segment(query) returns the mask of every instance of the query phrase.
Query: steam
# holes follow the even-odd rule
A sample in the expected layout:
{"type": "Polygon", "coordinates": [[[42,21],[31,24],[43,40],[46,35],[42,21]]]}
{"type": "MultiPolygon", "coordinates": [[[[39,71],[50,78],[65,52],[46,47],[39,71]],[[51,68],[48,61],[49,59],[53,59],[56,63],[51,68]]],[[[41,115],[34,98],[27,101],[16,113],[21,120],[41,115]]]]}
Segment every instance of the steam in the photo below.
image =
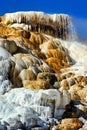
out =
{"type": "Polygon", "coordinates": [[[79,40],[86,41],[87,41],[87,19],[78,18],[74,18],[73,20],[76,30],[76,31],[78,35],[79,40]]]}

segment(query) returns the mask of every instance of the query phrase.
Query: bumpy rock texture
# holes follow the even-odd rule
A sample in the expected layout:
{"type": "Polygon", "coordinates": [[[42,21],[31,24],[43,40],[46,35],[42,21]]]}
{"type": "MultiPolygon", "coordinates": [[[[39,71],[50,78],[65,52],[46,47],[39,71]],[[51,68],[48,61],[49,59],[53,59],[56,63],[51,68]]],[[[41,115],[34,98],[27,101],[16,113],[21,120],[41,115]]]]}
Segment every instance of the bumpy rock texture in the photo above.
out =
{"type": "Polygon", "coordinates": [[[72,28],[69,27],[72,25],[71,18],[67,15],[62,15],[64,14],[56,15],[57,14],[51,15],[45,14],[41,12],[20,12],[14,13],[6,14],[0,18],[0,129],[5,130],[5,129],[10,130],[15,130],[20,129],[25,130],[33,130],[35,129],[46,130],[50,129],[55,130],[75,130],[82,129],[86,130],[87,118],[87,60],[86,62],[87,56],[87,46],[82,44],[75,41],[65,41],[61,39],[69,39],[74,32],[71,32],[72,28]]]}
{"type": "Polygon", "coordinates": [[[42,12],[20,12],[18,13],[13,13],[5,14],[5,15],[1,17],[1,22],[3,22],[8,25],[9,24],[14,24],[11,26],[15,27],[15,26],[24,28],[25,30],[36,31],[36,32],[48,34],[53,36],[65,39],[68,38],[68,34],[70,22],[71,20],[69,16],[67,15],[61,15],[63,14],[58,15],[56,14],[52,15],[46,14],[42,12]],[[22,24],[18,26],[18,25],[14,23],[22,24]],[[29,26],[26,26],[27,24],[29,26]],[[26,25],[24,25],[25,23],[26,25]]]}

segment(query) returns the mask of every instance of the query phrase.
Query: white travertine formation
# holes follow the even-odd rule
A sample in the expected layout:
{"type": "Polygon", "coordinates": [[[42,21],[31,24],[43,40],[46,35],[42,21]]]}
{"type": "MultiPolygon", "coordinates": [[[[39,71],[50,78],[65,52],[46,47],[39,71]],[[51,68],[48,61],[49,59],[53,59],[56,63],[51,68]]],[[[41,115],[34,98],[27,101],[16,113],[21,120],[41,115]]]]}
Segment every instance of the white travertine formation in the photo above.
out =
{"type": "Polygon", "coordinates": [[[87,60],[86,62],[87,56],[87,46],[84,44],[80,42],[76,41],[61,41],[62,45],[66,48],[68,49],[69,53],[69,54],[74,61],[80,64],[82,64],[87,65],[87,60]]]}
{"type": "Polygon", "coordinates": [[[34,21],[44,23],[44,22],[48,24],[50,24],[48,23],[52,20],[53,23],[60,21],[61,17],[60,19],[61,15],[66,21],[66,18],[70,19],[69,15],[65,14],[46,14],[43,12],[38,12],[31,11],[27,12],[23,12],[9,13],[5,14],[5,22],[9,21],[9,20],[14,23],[14,22],[21,23],[24,18],[26,23],[29,22],[34,21]]]}
{"type": "MultiPolygon", "coordinates": [[[[87,118],[87,58],[87,46],[79,42],[75,41],[76,35],[74,31],[73,26],[71,19],[68,15],[60,14],[59,15],[55,14],[51,15],[52,14],[46,14],[42,12],[35,12],[29,11],[31,12],[22,12],[10,13],[6,14],[0,18],[0,23],[1,21],[0,28],[0,130],[17,130],[21,129],[32,130],[36,127],[36,129],[41,129],[45,130],[50,126],[58,124],[58,119],[65,118],[70,118],[68,119],[63,119],[61,125],[63,122],[63,126],[61,129],[65,126],[67,121],[71,122],[73,127],[73,120],[78,127],[79,124],[79,129],[83,125],[83,129],[86,130],[87,128],[87,121],[83,118],[87,118]],[[70,31],[73,35],[73,41],[65,41],[60,39],[70,39],[66,37],[70,31]],[[83,124],[76,119],[82,116],[83,124]]],[[[53,129],[57,129],[54,126],[53,129]]]]}
{"type": "MultiPolygon", "coordinates": [[[[23,123],[28,121],[26,120],[34,118],[37,120],[39,126],[40,124],[39,119],[40,117],[43,123],[44,120],[45,124],[48,118],[52,118],[56,116],[60,117],[62,113],[60,113],[58,112],[62,110],[60,109],[64,109],[64,107],[70,100],[70,98],[67,92],[66,97],[66,98],[64,98],[65,96],[57,90],[53,89],[45,90],[37,90],[21,88],[16,88],[11,90],[7,93],[0,97],[0,119],[1,121],[5,121],[9,123],[10,119],[13,120],[19,120],[23,123]],[[63,100],[63,101],[61,100],[62,98],[63,100]],[[67,98],[67,100],[65,99],[67,98]],[[56,111],[56,115],[55,114],[56,111]]],[[[30,124],[27,125],[30,125],[31,123],[31,122],[27,122],[30,124]]],[[[32,125],[34,125],[34,122],[33,123],[32,121],[32,125]]]]}
{"type": "Polygon", "coordinates": [[[5,59],[11,57],[11,54],[5,49],[1,47],[0,48],[0,57],[5,58],[5,59]]]}

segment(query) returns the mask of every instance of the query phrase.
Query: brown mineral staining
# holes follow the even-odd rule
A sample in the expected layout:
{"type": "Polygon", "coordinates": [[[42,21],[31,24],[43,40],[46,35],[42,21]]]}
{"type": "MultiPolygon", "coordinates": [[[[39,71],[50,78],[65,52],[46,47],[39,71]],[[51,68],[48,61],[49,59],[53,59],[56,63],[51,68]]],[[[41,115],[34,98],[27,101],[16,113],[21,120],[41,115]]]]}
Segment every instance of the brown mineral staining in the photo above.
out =
{"type": "Polygon", "coordinates": [[[77,92],[81,99],[83,101],[87,102],[87,88],[86,87],[82,89],[77,92]]]}
{"type": "MultiPolygon", "coordinates": [[[[48,45],[48,51],[46,55],[43,54],[45,53],[42,53],[40,49],[40,45],[45,43],[46,41],[48,42],[49,37],[48,39],[43,35],[39,33],[35,32],[36,33],[27,31],[21,29],[9,27],[5,25],[1,25],[0,28],[0,35],[1,37],[5,37],[9,40],[13,40],[11,39],[16,40],[16,39],[21,42],[17,43],[17,46],[21,47],[26,46],[28,48],[32,49],[34,53],[38,55],[38,57],[40,53],[41,55],[39,56],[41,56],[43,60],[43,57],[45,62],[46,60],[46,63],[52,67],[55,72],[61,71],[60,70],[60,69],[68,67],[70,65],[69,62],[68,54],[65,54],[66,52],[61,45],[60,47],[59,45],[59,50],[58,47],[55,45],[53,45],[54,43],[54,41],[51,41],[52,44],[50,45],[52,45],[57,49],[50,49],[48,45]],[[19,44],[22,43],[23,43],[23,45],[19,44]]],[[[57,43],[57,44],[61,44],[59,43],[61,42],[57,43]]]]}
{"type": "Polygon", "coordinates": [[[75,80],[72,78],[71,78],[68,80],[69,86],[72,86],[76,84],[75,80]]]}
{"type": "Polygon", "coordinates": [[[67,80],[65,79],[66,80],[62,80],[60,83],[61,90],[69,90],[69,85],[67,80]]]}
{"type": "Polygon", "coordinates": [[[51,57],[52,58],[48,58],[46,61],[48,64],[49,65],[52,67],[55,72],[59,72],[60,70],[60,69],[68,67],[69,66],[65,63],[63,63],[65,62],[60,59],[51,57]]]}
{"type": "Polygon", "coordinates": [[[82,78],[83,80],[83,76],[80,76],[76,77],[76,79],[78,83],[81,82],[82,78]]]}
{"type": "Polygon", "coordinates": [[[64,16],[65,15],[60,15],[56,17],[57,16],[53,16],[54,18],[53,20],[52,16],[44,14],[43,13],[39,15],[37,13],[33,12],[32,15],[30,13],[26,15],[27,14],[16,14],[16,18],[14,20],[15,15],[14,13],[14,16],[11,16],[11,14],[7,14],[1,17],[2,21],[1,22],[7,25],[17,23],[24,23],[29,25],[30,27],[30,29],[28,30],[35,32],[43,33],[54,36],[55,37],[61,38],[63,39],[67,39],[68,37],[69,32],[69,28],[68,28],[70,23],[70,19],[71,20],[69,16],[68,15],[64,16]],[[20,15],[20,21],[18,18],[20,15]]]}
{"type": "Polygon", "coordinates": [[[0,21],[1,23],[2,19],[0,16],[0,21]]]}
{"type": "Polygon", "coordinates": [[[82,126],[82,122],[80,121],[76,118],[66,118],[68,119],[64,119],[60,122],[62,123],[57,126],[57,130],[77,130],[81,128],[82,126]]]}
{"type": "Polygon", "coordinates": [[[32,88],[37,90],[42,89],[49,89],[50,88],[50,84],[46,81],[42,80],[28,81],[26,79],[23,83],[23,86],[26,88],[32,88]]]}
{"type": "Polygon", "coordinates": [[[49,82],[50,85],[54,85],[54,84],[57,80],[57,76],[56,78],[55,73],[43,72],[44,73],[39,73],[37,76],[37,81],[39,79],[49,82]]]}
{"type": "Polygon", "coordinates": [[[71,94],[71,99],[74,100],[78,100],[76,101],[81,100],[79,95],[78,95],[76,91],[73,91],[69,94],[71,94]]]}
{"type": "Polygon", "coordinates": [[[74,73],[70,72],[66,74],[66,76],[67,78],[72,77],[75,75],[74,73]]]}

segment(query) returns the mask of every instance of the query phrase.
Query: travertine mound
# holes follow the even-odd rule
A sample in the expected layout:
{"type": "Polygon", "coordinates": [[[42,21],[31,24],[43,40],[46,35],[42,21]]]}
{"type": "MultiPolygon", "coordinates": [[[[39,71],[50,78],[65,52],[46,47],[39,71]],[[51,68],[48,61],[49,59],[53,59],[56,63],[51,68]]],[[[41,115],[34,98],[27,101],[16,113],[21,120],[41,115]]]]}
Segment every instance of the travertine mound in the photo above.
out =
{"type": "Polygon", "coordinates": [[[41,12],[21,12],[15,13],[6,14],[0,18],[0,130],[19,130],[17,129],[26,130],[32,130],[37,129],[48,130],[52,125],[52,130],[58,130],[56,129],[63,130],[75,130],[82,129],[86,130],[87,121],[87,46],[77,42],[73,41],[65,41],[61,39],[69,39],[70,35],[71,18],[67,15],[59,14],[61,15],[51,15],[45,14],[41,12]]]}

